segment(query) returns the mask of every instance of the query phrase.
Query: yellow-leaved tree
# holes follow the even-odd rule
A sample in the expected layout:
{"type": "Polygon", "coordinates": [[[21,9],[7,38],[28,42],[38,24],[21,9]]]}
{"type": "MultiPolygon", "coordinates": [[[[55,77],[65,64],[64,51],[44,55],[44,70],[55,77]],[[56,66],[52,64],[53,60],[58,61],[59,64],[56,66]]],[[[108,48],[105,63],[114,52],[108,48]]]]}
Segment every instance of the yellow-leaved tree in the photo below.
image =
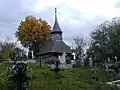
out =
{"type": "MultiPolygon", "coordinates": [[[[33,16],[27,16],[23,22],[23,20],[21,21],[19,26],[18,29],[15,34],[16,34],[16,38],[17,37],[20,42],[21,40],[21,44],[26,47],[27,46],[33,45],[33,43],[35,47],[36,43],[37,45],[39,40],[39,44],[43,45],[42,44],[42,41],[45,40],[43,41],[51,39],[51,33],[50,35],[51,31],[51,26],[44,20],[40,18],[37,18],[33,16]]],[[[38,48],[34,49],[33,48],[31,49],[35,51],[37,49],[38,51],[38,48]]]]}

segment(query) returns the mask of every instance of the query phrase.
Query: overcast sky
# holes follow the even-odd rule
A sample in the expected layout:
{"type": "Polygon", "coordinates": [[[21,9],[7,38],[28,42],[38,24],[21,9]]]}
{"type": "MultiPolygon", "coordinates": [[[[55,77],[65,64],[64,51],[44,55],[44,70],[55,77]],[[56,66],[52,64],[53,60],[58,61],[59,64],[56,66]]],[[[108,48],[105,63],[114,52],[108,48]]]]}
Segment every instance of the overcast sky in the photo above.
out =
{"type": "Polygon", "coordinates": [[[119,17],[120,15],[120,0],[0,0],[0,39],[3,40],[15,40],[15,38],[14,34],[21,20],[22,20],[28,15],[33,15],[39,18],[41,18],[45,19],[52,27],[54,23],[54,8],[57,8],[58,13],[58,18],[59,24],[63,32],[64,41],[68,44],[70,45],[74,36],[76,36],[82,34],[86,36],[88,36],[91,31],[93,30],[93,26],[97,26],[96,25],[101,23],[106,20],[112,19],[114,17],[119,17]]]}

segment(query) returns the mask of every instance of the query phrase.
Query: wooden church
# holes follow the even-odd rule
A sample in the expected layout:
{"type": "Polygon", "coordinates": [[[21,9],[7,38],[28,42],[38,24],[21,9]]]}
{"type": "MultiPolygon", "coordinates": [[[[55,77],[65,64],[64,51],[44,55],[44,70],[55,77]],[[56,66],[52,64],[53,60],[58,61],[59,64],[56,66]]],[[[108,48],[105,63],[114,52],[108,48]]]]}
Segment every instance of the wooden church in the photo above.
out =
{"type": "Polygon", "coordinates": [[[60,27],[58,23],[57,16],[57,11],[55,7],[55,22],[53,28],[51,32],[52,36],[52,41],[48,42],[46,42],[46,43],[41,49],[40,47],[40,51],[39,55],[41,58],[43,62],[50,64],[55,64],[53,63],[57,60],[61,60],[59,61],[67,64],[69,64],[71,62],[72,52],[69,46],[66,45],[63,40],[62,34],[63,32],[60,27]]]}

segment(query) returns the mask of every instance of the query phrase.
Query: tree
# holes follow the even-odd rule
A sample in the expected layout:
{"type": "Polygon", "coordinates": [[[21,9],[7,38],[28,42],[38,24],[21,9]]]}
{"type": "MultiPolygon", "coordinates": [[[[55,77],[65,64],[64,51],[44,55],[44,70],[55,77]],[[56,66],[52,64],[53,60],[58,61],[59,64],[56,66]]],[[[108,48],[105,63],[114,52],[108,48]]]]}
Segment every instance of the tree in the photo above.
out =
{"type": "Polygon", "coordinates": [[[16,58],[22,60],[20,59],[25,59],[23,60],[27,59],[26,52],[22,49],[18,47],[14,48],[14,49],[10,54],[10,59],[13,60],[16,58]]]}
{"type": "Polygon", "coordinates": [[[10,59],[9,54],[10,56],[10,52],[11,54],[16,46],[16,43],[8,42],[0,42],[0,46],[1,50],[0,53],[1,59],[7,60],[10,59]]]}
{"type": "Polygon", "coordinates": [[[120,39],[119,41],[120,37],[120,18],[114,18],[110,21],[106,21],[100,25],[98,25],[95,29],[95,31],[92,31],[91,34],[91,40],[92,38],[91,46],[89,50],[91,49],[94,53],[94,57],[96,57],[98,61],[103,62],[107,61],[108,56],[111,60],[114,60],[115,55],[116,56],[120,59],[119,52],[120,54],[120,47],[119,49],[120,45],[120,39]]]}
{"type": "Polygon", "coordinates": [[[45,40],[43,41],[51,39],[51,28],[49,24],[48,26],[48,23],[44,20],[40,18],[40,19],[35,18],[37,17],[31,16],[27,16],[26,18],[25,16],[25,21],[21,21],[20,25],[19,26],[17,31],[16,32],[16,37],[17,37],[20,42],[21,40],[21,44],[26,47],[30,47],[30,51],[31,49],[35,49],[34,50],[36,52],[38,49],[38,47],[36,48],[37,47],[34,48],[34,46],[37,46],[35,45],[38,44],[39,41],[39,49],[41,44],[42,47],[42,41],[45,40]]]}
{"type": "Polygon", "coordinates": [[[87,43],[87,38],[81,35],[82,36],[77,36],[73,38],[74,40],[75,45],[76,47],[75,51],[76,53],[76,57],[77,59],[81,59],[82,56],[84,52],[84,48],[86,47],[87,43]]]}

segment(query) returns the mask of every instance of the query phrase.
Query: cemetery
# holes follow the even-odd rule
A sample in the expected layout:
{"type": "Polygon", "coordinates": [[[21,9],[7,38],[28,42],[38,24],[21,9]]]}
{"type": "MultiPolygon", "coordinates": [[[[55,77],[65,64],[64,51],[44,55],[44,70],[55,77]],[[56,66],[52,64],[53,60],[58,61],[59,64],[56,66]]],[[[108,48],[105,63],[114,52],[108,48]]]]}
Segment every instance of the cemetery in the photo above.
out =
{"type": "MultiPolygon", "coordinates": [[[[98,42],[98,37],[96,41],[96,42],[91,42],[93,46],[89,46],[89,49],[86,49],[86,53],[83,48],[85,44],[84,42],[80,45],[78,44],[85,40],[83,40],[79,41],[79,38],[76,38],[78,47],[77,46],[75,51],[74,49],[69,47],[64,41],[63,36],[63,31],[60,27],[58,23],[57,14],[57,10],[55,7],[55,22],[52,30],[45,31],[42,36],[37,35],[40,37],[40,40],[37,40],[35,35],[29,37],[27,36],[23,39],[24,33],[23,34],[25,26],[26,28],[26,23],[29,24],[33,24],[27,28],[31,28],[35,24],[37,28],[40,21],[41,22],[45,24],[45,29],[50,29],[49,25],[43,20],[43,22],[41,19],[37,20],[34,16],[27,17],[25,22],[21,22],[18,31],[16,32],[16,36],[22,43],[25,48],[28,48],[28,51],[26,55],[21,49],[14,47],[14,44],[5,42],[0,44],[1,49],[0,58],[1,59],[0,66],[0,90],[120,90],[120,70],[119,53],[116,53],[116,55],[113,55],[105,48],[103,49],[97,44],[95,43],[98,42]],[[105,54],[105,50],[107,51],[105,54]],[[29,38],[32,37],[31,39],[29,38]]],[[[36,32],[36,31],[35,31],[33,27],[31,32],[36,32]]],[[[113,50],[113,54],[116,52],[114,51],[113,50]]]]}
{"type": "MultiPolygon", "coordinates": [[[[31,77],[31,79],[28,86],[26,86],[28,90],[47,90],[47,89],[51,90],[55,89],[56,90],[58,89],[67,90],[79,89],[84,90],[106,90],[104,89],[112,90],[110,89],[115,90],[113,89],[117,90],[117,87],[114,85],[107,85],[106,82],[114,80],[113,76],[108,73],[107,73],[102,70],[98,69],[96,71],[96,75],[92,70],[84,68],[73,68],[64,70],[60,70],[60,71],[56,73],[56,72],[50,70],[50,67],[43,65],[41,68],[38,63],[28,63],[28,68],[29,68],[26,75],[31,77]],[[98,81],[94,80],[93,76],[98,78],[98,81]],[[101,75],[102,73],[102,77],[101,75]]],[[[7,76],[6,76],[8,71],[5,69],[5,65],[4,64],[0,66],[0,86],[2,90],[14,90],[15,86],[14,82],[11,81],[13,80],[7,80],[7,76]],[[4,70],[4,71],[2,70],[3,68],[4,70]]],[[[10,74],[12,72],[9,72],[9,76],[10,74]]],[[[12,65],[9,66],[12,67],[12,65]]],[[[10,71],[12,71],[11,69],[10,71]]]]}

